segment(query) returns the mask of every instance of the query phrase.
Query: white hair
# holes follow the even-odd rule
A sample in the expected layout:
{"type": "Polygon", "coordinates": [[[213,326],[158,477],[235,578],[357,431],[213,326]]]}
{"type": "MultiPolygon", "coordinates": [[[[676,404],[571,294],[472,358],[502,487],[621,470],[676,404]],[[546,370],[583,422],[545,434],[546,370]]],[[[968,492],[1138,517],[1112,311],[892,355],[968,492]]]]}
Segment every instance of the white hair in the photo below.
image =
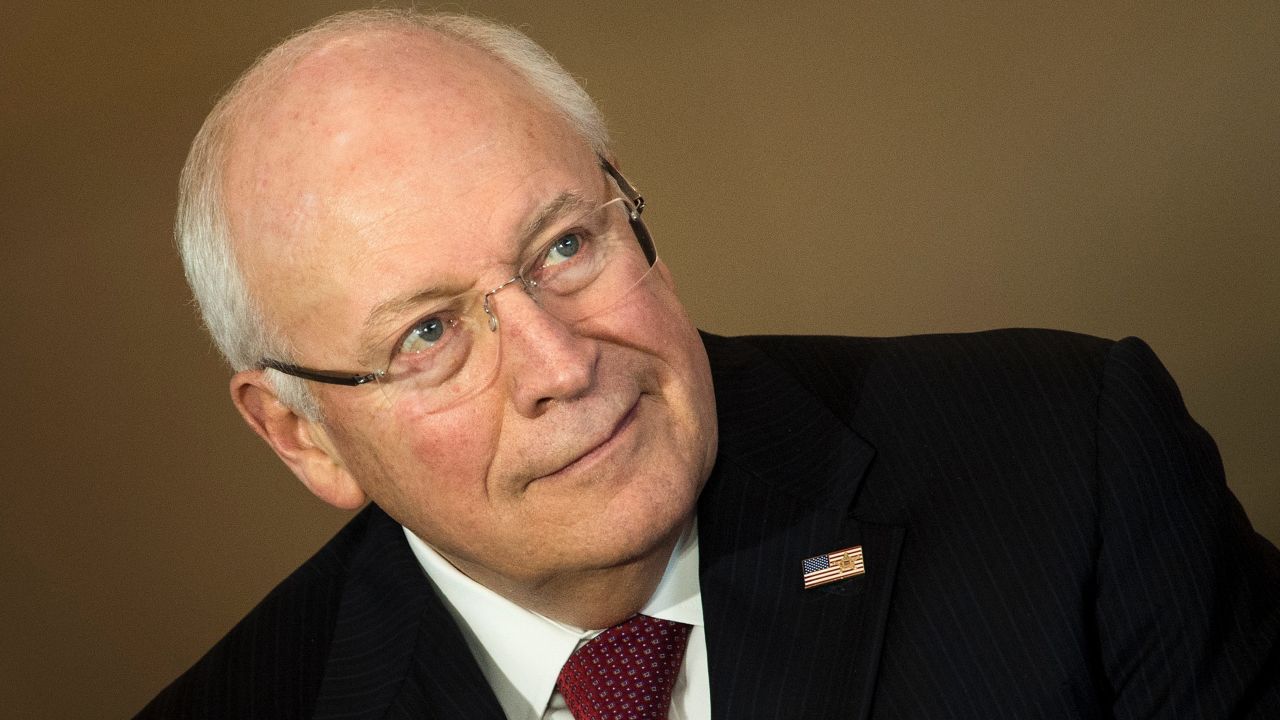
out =
{"type": "MultiPolygon", "coordinates": [[[[235,372],[256,367],[264,357],[289,362],[294,354],[282,330],[272,325],[250,292],[235,258],[224,204],[222,174],[236,121],[264,86],[286,74],[293,66],[323,45],[338,38],[379,32],[430,31],[484,51],[516,72],[553,106],[598,155],[608,156],[609,139],[601,112],[586,91],[552,56],[519,30],[487,20],[455,14],[428,14],[403,9],[371,9],[333,15],[287,39],[260,57],[216,103],[194,140],[181,175],[175,235],[187,279],[199,307],[202,319],[218,349],[235,372]]],[[[304,380],[268,369],[268,377],[282,403],[312,420],[320,420],[320,409],[304,380]]]]}

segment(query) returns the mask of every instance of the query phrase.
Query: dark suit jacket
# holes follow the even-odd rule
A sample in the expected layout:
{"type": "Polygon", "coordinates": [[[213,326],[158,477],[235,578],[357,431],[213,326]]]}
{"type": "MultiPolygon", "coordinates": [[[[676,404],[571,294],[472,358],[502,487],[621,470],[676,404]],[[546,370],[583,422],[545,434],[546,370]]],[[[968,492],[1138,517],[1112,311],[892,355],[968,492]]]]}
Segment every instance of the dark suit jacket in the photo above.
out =
{"type": "MultiPolygon", "coordinates": [[[[1226,487],[1213,441],[1188,416],[1172,381],[1145,344],[1043,331],[1000,332],[887,339],[704,337],[713,365],[721,435],[718,463],[699,502],[699,537],[713,713],[719,718],[1280,718],[1280,554],[1255,533],[1226,487]],[[856,545],[864,546],[866,574],[819,588],[802,589],[801,559],[856,545]]],[[[372,505],[269,596],[202,660],[144,709],[141,717],[502,718],[499,706],[394,521],[372,505]]]]}

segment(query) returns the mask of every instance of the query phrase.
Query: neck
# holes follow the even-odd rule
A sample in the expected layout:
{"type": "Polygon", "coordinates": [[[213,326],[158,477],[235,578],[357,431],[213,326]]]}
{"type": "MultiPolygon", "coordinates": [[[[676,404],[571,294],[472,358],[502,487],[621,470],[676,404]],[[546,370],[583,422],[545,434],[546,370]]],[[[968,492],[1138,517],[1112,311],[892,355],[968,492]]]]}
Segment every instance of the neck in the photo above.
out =
{"type": "Polygon", "coordinates": [[[684,528],[680,526],[655,548],[641,557],[616,566],[561,574],[528,582],[518,582],[452,557],[445,557],[466,575],[518,605],[561,623],[584,629],[602,629],[620,623],[638,612],[650,598],[662,578],[676,544],[684,528]]]}

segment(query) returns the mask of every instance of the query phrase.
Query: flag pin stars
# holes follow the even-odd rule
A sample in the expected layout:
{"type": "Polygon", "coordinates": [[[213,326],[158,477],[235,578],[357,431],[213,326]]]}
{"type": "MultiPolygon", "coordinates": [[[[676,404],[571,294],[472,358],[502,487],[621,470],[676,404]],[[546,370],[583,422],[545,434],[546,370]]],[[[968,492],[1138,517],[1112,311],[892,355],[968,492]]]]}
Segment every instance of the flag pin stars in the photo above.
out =
{"type": "Polygon", "coordinates": [[[808,589],[865,573],[862,546],[856,546],[806,559],[802,562],[803,572],[804,588],[808,589]]]}

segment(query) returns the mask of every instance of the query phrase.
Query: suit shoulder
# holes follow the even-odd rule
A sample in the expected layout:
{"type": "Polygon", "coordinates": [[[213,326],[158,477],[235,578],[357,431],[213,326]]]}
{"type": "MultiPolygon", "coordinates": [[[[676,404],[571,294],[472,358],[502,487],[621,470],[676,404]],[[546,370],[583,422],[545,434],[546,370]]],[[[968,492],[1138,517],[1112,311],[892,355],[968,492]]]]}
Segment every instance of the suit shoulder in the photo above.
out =
{"type": "Polygon", "coordinates": [[[973,401],[966,396],[976,392],[987,400],[1004,395],[1042,397],[1054,402],[1091,395],[1100,386],[1104,366],[1113,341],[1072,332],[1037,329],[1005,329],[980,332],[884,337],[795,336],[746,336],[738,338],[709,338],[708,349],[713,354],[754,354],[760,359],[768,358],[822,400],[840,417],[848,418],[865,400],[892,402],[906,395],[927,394],[930,406],[951,397],[956,403],[973,401]]]}
{"type": "Polygon", "coordinates": [[[346,577],[354,553],[361,543],[375,508],[371,507],[357,515],[330,540],[319,551],[272,590],[209,651],[199,661],[167,687],[137,717],[142,718],[309,717],[321,680],[346,577]]]}
{"type": "Polygon", "coordinates": [[[886,337],[831,336],[827,335],[793,336],[762,335],[731,338],[754,347],[779,362],[803,371],[807,364],[822,364],[834,361],[854,365],[865,365],[905,358],[936,358],[944,362],[989,360],[1001,365],[1008,365],[1010,357],[1023,356],[1043,362],[1057,363],[1079,361],[1094,365],[1113,345],[1113,341],[1075,332],[1047,329],[1011,328],[975,332],[926,334],[886,337]]]}

